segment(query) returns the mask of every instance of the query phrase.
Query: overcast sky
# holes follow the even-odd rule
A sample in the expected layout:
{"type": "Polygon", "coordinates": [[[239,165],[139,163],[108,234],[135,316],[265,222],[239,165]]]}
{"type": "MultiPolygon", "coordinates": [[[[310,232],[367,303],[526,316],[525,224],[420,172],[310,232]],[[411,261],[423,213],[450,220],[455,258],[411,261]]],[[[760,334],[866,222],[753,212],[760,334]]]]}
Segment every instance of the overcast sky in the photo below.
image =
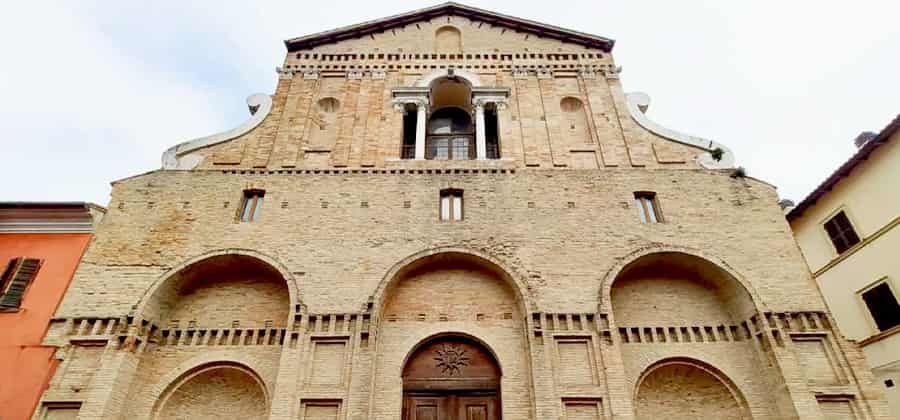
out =
{"type": "MultiPolygon", "coordinates": [[[[284,1],[62,1],[55,3],[31,0],[6,4],[0,17],[0,94],[0,157],[0,200],[59,200],[109,202],[110,181],[159,168],[162,151],[179,142],[231,128],[249,117],[244,99],[255,92],[272,93],[277,77],[273,69],[282,62],[285,50],[281,40],[438,4],[433,1],[342,1],[338,2],[284,1]]],[[[645,91],[653,100],[647,115],[668,128],[715,140],[729,146],[750,175],[777,185],[782,197],[801,199],[854,151],[852,140],[862,130],[880,131],[900,110],[900,4],[897,0],[840,2],[828,1],[571,0],[566,2],[510,1],[467,1],[470,5],[616,39],[614,58],[624,69],[621,79],[627,91],[645,91]]]]}

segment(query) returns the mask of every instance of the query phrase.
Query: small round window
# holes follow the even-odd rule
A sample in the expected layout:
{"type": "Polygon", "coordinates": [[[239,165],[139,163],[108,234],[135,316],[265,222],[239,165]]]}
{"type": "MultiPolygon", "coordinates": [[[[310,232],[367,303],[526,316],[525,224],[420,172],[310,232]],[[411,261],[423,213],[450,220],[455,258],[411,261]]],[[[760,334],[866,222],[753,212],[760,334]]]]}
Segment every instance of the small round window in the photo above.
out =
{"type": "Polygon", "coordinates": [[[340,104],[338,100],[332,97],[327,97],[319,100],[318,102],[318,106],[321,111],[327,113],[332,113],[336,112],[339,108],[340,104]]]}

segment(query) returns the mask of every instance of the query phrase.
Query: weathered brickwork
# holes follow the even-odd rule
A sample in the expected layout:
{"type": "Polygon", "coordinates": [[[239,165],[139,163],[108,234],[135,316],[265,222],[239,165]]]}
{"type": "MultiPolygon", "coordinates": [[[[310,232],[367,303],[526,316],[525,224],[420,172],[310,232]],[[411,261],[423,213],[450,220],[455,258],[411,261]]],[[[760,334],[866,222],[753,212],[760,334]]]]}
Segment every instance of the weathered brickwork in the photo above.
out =
{"type": "Polygon", "coordinates": [[[885,418],[885,408],[858,348],[838,334],[794,242],[771,185],[697,163],[710,148],[678,142],[647,130],[633,117],[608,50],[553,39],[448,12],[373,33],[288,53],[269,112],[259,125],[238,137],[189,151],[196,167],[155,171],[115,182],[108,211],[45,338],[63,361],[34,418],[122,419],[134,418],[396,419],[413,411],[439,409],[413,397],[441,399],[465,387],[480,393],[449,399],[454,404],[496,397],[469,412],[498,414],[507,419],[612,419],[687,418],[776,419],[885,418]],[[448,63],[488,86],[508,88],[506,101],[495,105],[500,159],[464,160],[400,159],[405,118],[394,102],[395,94],[447,69],[448,63]],[[442,349],[435,371],[448,377],[427,397],[404,374],[410,355],[427,344],[442,349]],[[449,338],[469,340],[500,373],[500,380],[466,376],[472,355],[440,342],[449,338]],[[654,192],[661,223],[642,223],[634,192],[654,192]],[[441,192],[462,191],[461,220],[442,220],[441,192]],[[246,190],[265,190],[263,206],[252,222],[241,222],[246,190]]]}

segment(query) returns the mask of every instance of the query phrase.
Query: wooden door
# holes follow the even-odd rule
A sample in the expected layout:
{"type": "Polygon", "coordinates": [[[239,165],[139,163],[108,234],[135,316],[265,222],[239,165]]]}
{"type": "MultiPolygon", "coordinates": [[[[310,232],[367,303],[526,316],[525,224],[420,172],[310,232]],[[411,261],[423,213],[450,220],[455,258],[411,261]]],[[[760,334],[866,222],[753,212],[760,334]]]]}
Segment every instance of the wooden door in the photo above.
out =
{"type": "Polygon", "coordinates": [[[468,395],[456,393],[446,393],[432,396],[414,395],[406,395],[404,399],[404,420],[500,420],[498,413],[498,397],[494,395],[468,395]]]}
{"type": "Polygon", "coordinates": [[[499,420],[497,413],[497,396],[459,396],[457,399],[457,420],[499,420]]]}
{"type": "Polygon", "coordinates": [[[408,420],[452,420],[449,415],[447,406],[448,398],[444,396],[406,396],[404,403],[404,410],[405,414],[404,418],[408,420]]]}
{"type": "Polygon", "coordinates": [[[501,416],[499,399],[500,369],[492,354],[479,343],[469,338],[456,336],[445,336],[423,344],[412,355],[404,368],[403,375],[404,398],[403,403],[403,420],[500,420],[501,416]]]}

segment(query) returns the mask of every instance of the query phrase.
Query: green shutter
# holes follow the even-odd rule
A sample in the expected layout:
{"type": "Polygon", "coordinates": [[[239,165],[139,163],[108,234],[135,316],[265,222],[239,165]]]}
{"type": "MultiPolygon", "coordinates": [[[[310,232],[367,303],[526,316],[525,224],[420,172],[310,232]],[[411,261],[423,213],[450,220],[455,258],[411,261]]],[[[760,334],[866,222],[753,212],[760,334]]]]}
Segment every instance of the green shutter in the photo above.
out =
{"type": "Polygon", "coordinates": [[[28,286],[36,275],[42,261],[38,259],[22,258],[17,258],[11,262],[4,275],[2,295],[0,298],[0,309],[15,309],[19,307],[24,294],[28,286]]]}

